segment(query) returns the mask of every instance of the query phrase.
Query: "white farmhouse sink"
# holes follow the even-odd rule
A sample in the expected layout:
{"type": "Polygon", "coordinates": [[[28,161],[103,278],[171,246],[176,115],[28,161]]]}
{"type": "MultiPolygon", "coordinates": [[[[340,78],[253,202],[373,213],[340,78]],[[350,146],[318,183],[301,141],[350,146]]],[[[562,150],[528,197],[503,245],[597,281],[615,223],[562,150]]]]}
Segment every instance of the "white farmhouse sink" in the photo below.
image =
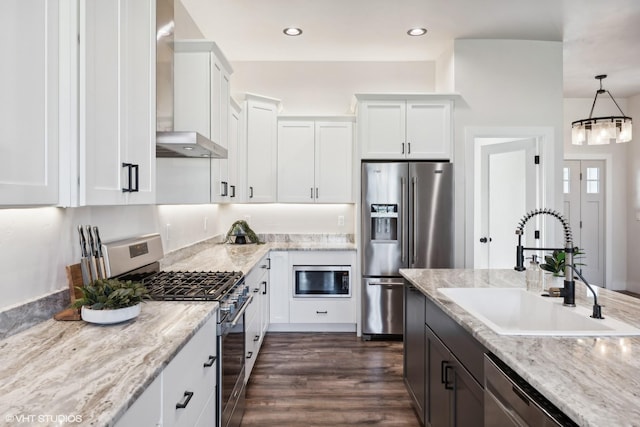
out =
{"type": "Polygon", "coordinates": [[[480,320],[498,334],[507,335],[577,336],[607,336],[640,335],[640,329],[607,316],[606,307],[603,311],[604,319],[594,319],[590,317],[591,310],[584,307],[566,307],[562,305],[562,298],[549,298],[518,288],[439,288],[438,291],[445,295],[461,307],[480,320]]]}

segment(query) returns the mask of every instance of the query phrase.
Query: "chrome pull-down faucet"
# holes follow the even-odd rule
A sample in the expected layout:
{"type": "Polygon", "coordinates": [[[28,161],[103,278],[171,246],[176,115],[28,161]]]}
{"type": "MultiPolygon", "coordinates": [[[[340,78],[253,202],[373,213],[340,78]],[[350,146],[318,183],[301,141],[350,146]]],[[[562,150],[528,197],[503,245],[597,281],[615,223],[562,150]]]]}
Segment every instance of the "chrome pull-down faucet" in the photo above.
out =
{"type": "Polygon", "coordinates": [[[601,312],[601,307],[597,302],[597,296],[594,290],[578,271],[573,264],[573,255],[575,251],[572,238],[572,232],[568,221],[562,214],[554,210],[544,208],[533,210],[525,215],[518,224],[516,231],[516,235],[518,235],[518,244],[516,250],[516,263],[515,270],[520,271],[527,270],[524,266],[524,250],[531,250],[539,251],[544,250],[563,250],[565,253],[565,272],[563,300],[563,305],[573,307],[575,307],[575,287],[574,272],[585,284],[594,295],[593,318],[603,319],[601,312]],[[524,227],[528,220],[539,214],[544,214],[549,215],[559,220],[564,230],[565,240],[565,248],[548,248],[522,247],[522,237],[524,233],[524,227]]]}

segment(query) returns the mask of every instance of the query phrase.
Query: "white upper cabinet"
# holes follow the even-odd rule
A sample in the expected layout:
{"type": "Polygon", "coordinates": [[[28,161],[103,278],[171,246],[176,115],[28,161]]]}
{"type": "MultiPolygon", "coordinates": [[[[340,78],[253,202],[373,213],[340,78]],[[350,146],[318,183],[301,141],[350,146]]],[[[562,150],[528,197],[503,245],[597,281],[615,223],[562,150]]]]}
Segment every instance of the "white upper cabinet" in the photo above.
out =
{"type": "Polygon", "coordinates": [[[227,171],[228,187],[228,202],[236,202],[239,198],[239,190],[243,185],[240,181],[241,174],[240,170],[239,145],[243,139],[242,134],[242,113],[241,106],[230,97],[229,123],[228,132],[229,134],[227,171]]]}
{"type": "Polygon", "coordinates": [[[353,158],[353,124],[351,119],[345,121],[316,121],[315,126],[315,180],[316,188],[315,201],[321,203],[350,203],[354,202],[352,194],[353,158]]]}
{"type": "Polygon", "coordinates": [[[442,96],[432,97],[425,95],[423,100],[418,96],[403,100],[400,95],[394,98],[374,99],[374,95],[368,96],[356,95],[359,100],[358,107],[358,134],[361,150],[361,159],[405,159],[428,160],[447,160],[451,158],[452,135],[452,101],[442,96]]]}
{"type": "Polygon", "coordinates": [[[247,94],[243,109],[245,117],[246,135],[246,150],[242,150],[246,153],[246,201],[252,203],[263,203],[276,202],[277,182],[277,116],[279,100],[255,95],[247,94]]]}
{"type": "Polygon", "coordinates": [[[280,118],[278,126],[278,201],[298,203],[352,203],[352,154],[353,126],[352,119],[327,118],[314,120],[287,118],[280,118]]]}
{"type": "MultiPolygon", "coordinates": [[[[230,112],[230,76],[233,70],[222,52],[214,42],[206,40],[180,40],[175,42],[174,97],[175,106],[174,119],[174,130],[179,131],[195,131],[228,149],[230,112]]],[[[229,201],[228,159],[212,159],[208,164],[210,171],[209,196],[200,203],[229,201]]],[[[184,159],[183,163],[188,166],[189,160],[197,160],[191,165],[199,169],[204,168],[204,162],[198,162],[197,159],[184,159]]]]}
{"type": "Polygon", "coordinates": [[[84,0],[80,2],[79,117],[80,136],[79,204],[87,205],[151,204],[155,201],[155,32],[155,0],[128,1],[124,0],[84,0]]]}
{"type": "Polygon", "coordinates": [[[0,205],[52,205],[58,203],[58,177],[59,127],[58,107],[59,99],[59,46],[59,28],[59,2],[54,0],[47,1],[25,0],[1,0],[0,5],[0,25],[5,36],[0,39],[0,47],[3,53],[3,63],[0,73],[0,117],[0,205]]]}
{"type": "Polygon", "coordinates": [[[314,172],[315,144],[315,121],[302,121],[278,120],[278,169],[277,173],[278,189],[278,202],[311,203],[315,201],[315,176],[314,172]]]}

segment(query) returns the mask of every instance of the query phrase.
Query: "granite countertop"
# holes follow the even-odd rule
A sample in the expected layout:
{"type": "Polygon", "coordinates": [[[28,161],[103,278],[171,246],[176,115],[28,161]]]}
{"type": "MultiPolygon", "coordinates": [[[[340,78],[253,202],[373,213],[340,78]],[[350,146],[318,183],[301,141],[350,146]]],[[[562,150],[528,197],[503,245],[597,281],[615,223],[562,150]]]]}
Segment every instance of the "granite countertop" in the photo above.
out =
{"type": "Polygon", "coordinates": [[[160,302],[150,301],[144,303],[140,315],[134,320],[115,325],[101,326],[79,321],[44,321],[22,332],[0,341],[0,424],[9,426],[26,425],[32,426],[49,425],[98,426],[112,425],[150,384],[194,334],[215,312],[218,305],[214,302],[160,302]],[[61,422],[60,416],[66,417],[67,422],[61,422]]]}
{"type": "MultiPolygon", "coordinates": [[[[48,320],[0,341],[0,425],[60,425],[97,426],[112,425],[152,382],[202,325],[214,314],[219,304],[211,302],[163,302],[151,301],[143,304],[141,313],[135,320],[116,325],[99,326],[80,321],[63,322],[48,320]],[[59,416],[67,416],[67,423],[59,423],[59,416]]],[[[275,241],[264,244],[235,245],[205,242],[182,249],[165,257],[161,264],[163,271],[242,271],[245,275],[254,268],[262,257],[270,251],[317,250],[355,250],[355,244],[347,241],[311,237],[296,241],[275,241]]]]}
{"type": "Polygon", "coordinates": [[[166,256],[162,264],[162,269],[168,271],[205,271],[209,270],[224,271],[241,271],[246,275],[254,268],[262,257],[270,251],[355,251],[357,246],[353,243],[338,241],[276,241],[262,244],[243,244],[239,245],[220,243],[203,243],[182,249],[177,253],[166,256]]]}
{"type": "MultiPolygon", "coordinates": [[[[502,360],[577,423],[582,426],[640,426],[640,337],[568,337],[512,336],[500,335],[436,290],[443,287],[525,287],[525,274],[513,270],[433,269],[404,269],[401,274],[433,301],[447,314],[467,330],[481,343],[502,360]]],[[[640,328],[640,300],[632,297],[600,288],[597,301],[603,306],[603,314],[640,328]]],[[[586,298],[586,286],[576,283],[576,304],[591,309],[592,299],[586,298]]]]}

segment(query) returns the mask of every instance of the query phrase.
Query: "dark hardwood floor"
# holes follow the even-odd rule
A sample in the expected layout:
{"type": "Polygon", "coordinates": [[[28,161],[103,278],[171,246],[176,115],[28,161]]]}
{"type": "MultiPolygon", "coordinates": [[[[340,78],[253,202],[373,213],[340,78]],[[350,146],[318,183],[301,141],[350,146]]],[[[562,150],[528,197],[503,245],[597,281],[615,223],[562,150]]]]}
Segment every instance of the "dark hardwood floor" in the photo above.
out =
{"type": "Polygon", "coordinates": [[[246,396],[247,407],[241,427],[260,426],[338,426],[369,425],[418,426],[419,422],[411,406],[410,400],[402,379],[402,342],[392,341],[363,341],[353,333],[267,333],[248,384],[246,396]]]}

